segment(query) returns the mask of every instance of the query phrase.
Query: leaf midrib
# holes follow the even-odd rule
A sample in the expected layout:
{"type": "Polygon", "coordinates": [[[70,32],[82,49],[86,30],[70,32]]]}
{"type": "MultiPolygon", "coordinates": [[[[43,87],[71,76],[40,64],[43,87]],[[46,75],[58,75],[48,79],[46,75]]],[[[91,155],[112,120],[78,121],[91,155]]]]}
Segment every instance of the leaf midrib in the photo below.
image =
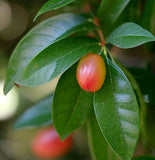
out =
{"type": "Polygon", "coordinates": [[[48,10],[58,5],[59,4],[61,4],[67,0],[62,0],[56,3],[51,6],[45,8],[48,10]]]}
{"type": "MultiPolygon", "coordinates": [[[[24,70],[25,66],[27,66],[30,62],[31,64],[31,60],[32,62],[35,57],[36,59],[36,55],[37,56],[51,45],[52,45],[58,41],[60,37],[61,37],[65,34],[61,35],[58,39],[57,37],[54,42],[53,42],[49,45],[44,48],[44,49],[39,52],[37,53],[39,54],[37,54],[28,61],[29,62],[24,65],[23,66],[23,67],[16,72],[12,78],[12,79],[9,84],[8,87],[5,89],[8,90],[7,88],[9,88],[10,88],[11,84],[15,82],[16,77],[19,75],[22,70],[24,70]]],[[[21,41],[18,45],[20,45],[24,40],[24,36],[23,39],[21,41]]],[[[29,36],[28,34],[27,36],[29,36]]],[[[64,36],[64,38],[65,38],[65,37],[64,36]]],[[[18,47],[18,46],[17,45],[17,47],[18,47]]],[[[16,51],[16,48],[15,49],[16,51]]],[[[14,71],[15,71],[15,70],[14,69],[14,71]]]]}
{"type": "MultiPolygon", "coordinates": [[[[82,50],[81,49],[86,47],[86,46],[88,47],[84,50],[87,50],[88,48],[89,47],[94,45],[94,46],[98,44],[96,43],[91,43],[93,44],[89,43],[91,44],[84,44],[86,45],[79,48],[71,50],[68,54],[63,55],[63,56],[56,59],[51,63],[48,64],[48,65],[54,63],[55,63],[61,59],[62,59],[67,56],[71,55],[73,52],[77,52],[78,50],[82,50]]],[[[27,62],[27,66],[31,64],[32,62],[39,54],[37,56],[33,57],[31,61],[30,60],[28,64],[27,62]]],[[[40,70],[47,65],[47,62],[45,65],[44,65],[40,68],[34,72],[32,73],[35,73],[40,70]]],[[[29,76],[25,79],[23,81],[27,80],[28,78],[29,80],[29,77],[33,76],[31,75],[29,76]]],[[[24,72],[25,68],[24,68],[19,71],[22,71],[23,70],[24,72]]],[[[53,75],[51,75],[50,80],[52,76],[53,75]]],[[[87,51],[83,51],[85,52],[87,51]]],[[[17,81],[18,83],[18,80],[17,81]]]]}
{"type": "MultiPolygon", "coordinates": [[[[49,44],[48,46],[47,46],[37,54],[27,63],[25,63],[27,64],[23,66],[23,68],[22,68],[16,72],[15,70],[14,70],[16,73],[14,75],[11,79],[11,80],[7,85],[7,86],[4,90],[5,95],[9,90],[9,89],[15,81],[17,76],[18,76],[21,71],[24,70],[24,67],[32,61],[33,59],[34,58],[39,54],[49,47],[49,44]]],[[[21,42],[22,44],[26,37],[27,37],[30,35],[31,35],[31,33],[37,28],[32,28],[27,35],[27,36],[22,38],[22,39],[19,43],[15,49],[16,50],[19,45],[20,47],[21,42]]],[[[64,33],[59,37],[55,39],[55,41],[50,44],[51,46],[52,45],[58,41],[62,39],[60,38],[63,37],[63,39],[67,37],[66,35],[65,37],[66,32],[64,33]]],[[[74,27],[69,29],[67,32],[70,30],[71,30],[75,27],[76,27],[78,26],[74,26],[74,27]]],[[[46,21],[47,23],[47,19],[45,22],[40,23],[40,25],[45,23],[46,21]]],[[[84,21],[81,23],[77,25],[80,25],[84,23],[84,21]]],[[[52,19],[55,20],[55,18],[52,19]]],[[[72,31],[71,33],[73,33],[72,31]]]]}
{"type": "Polygon", "coordinates": [[[72,111],[69,117],[69,118],[66,123],[64,129],[63,127],[63,132],[61,133],[64,133],[64,130],[67,128],[70,121],[76,108],[78,107],[78,102],[79,104],[80,97],[82,93],[81,88],[77,98],[76,102],[72,111]]]}
{"type": "MultiPolygon", "coordinates": [[[[112,82],[113,82],[111,73],[109,65],[110,65],[108,61],[107,57],[106,57],[108,69],[109,71],[110,79],[113,92],[113,94],[115,106],[117,106],[116,99],[114,95],[114,86],[112,82]]],[[[117,114],[118,119],[120,128],[122,134],[120,135],[123,135],[123,132],[120,121],[118,114],[119,115],[116,107],[115,107],[117,114]]],[[[127,152],[127,145],[125,141],[124,136],[122,136],[122,137],[124,141],[123,142],[126,147],[125,148],[126,154],[127,152]]],[[[125,157],[128,157],[126,155],[125,153],[125,157]]]]}
{"type": "Polygon", "coordinates": [[[123,36],[124,35],[120,36],[113,36],[106,39],[109,41],[109,39],[120,38],[125,37],[123,38],[130,37],[140,37],[141,39],[141,37],[145,38],[149,38],[153,40],[155,40],[155,37],[149,37],[137,35],[127,35],[123,36]]]}
{"type": "MultiPolygon", "coordinates": [[[[78,24],[78,25],[73,27],[66,31],[60,36],[55,39],[54,40],[51,44],[49,44],[44,48],[40,51],[33,57],[27,62],[29,63],[25,63],[27,64],[20,70],[18,70],[19,72],[22,71],[23,68],[30,63],[32,62],[30,61],[33,61],[37,56],[43,52],[45,51],[43,50],[45,50],[52,45],[53,45],[57,42],[66,38],[68,36],[65,36],[68,31],[69,33],[70,29],[72,32],[68,35],[70,35],[73,31],[72,30],[75,28],[76,28],[81,25],[85,22],[87,21],[83,21],[82,23],[78,24]],[[64,38],[61,38],[62,37],[64,38]]],[[[29,33],[27,36],[27,37],[31,35],[32,35],[39,35],[36,33],[32,34],[29,33]]],[[[25,38],[23,38],[20,43],[19,43],[17,47],[23,42],[25,38]]],[[[51,25],[50,26],[58,28],[56,27],[58,26],[51,25]]],[[[42,36],[43,35],[45,35],[43,34],[41,34],[40,33],[38,34],[42,36]]],[[[44,37],[48,36],[49,37],[53,37],[48,35],[46,35],[45,33],[46,36],[44,37]]],[[[62,29],[60,28],[59,28],[60,30],[62,29]]],[[[15,49],[16,51],[16,48],[15,49]]]]}

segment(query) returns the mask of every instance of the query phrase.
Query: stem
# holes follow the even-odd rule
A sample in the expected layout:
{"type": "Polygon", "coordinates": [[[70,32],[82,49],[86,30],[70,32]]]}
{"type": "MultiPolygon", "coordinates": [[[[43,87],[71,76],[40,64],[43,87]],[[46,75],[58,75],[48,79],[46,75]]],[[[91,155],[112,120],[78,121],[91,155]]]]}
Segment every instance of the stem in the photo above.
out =
{"type": "Polygon", "coordinates": [[[114,63],[116,63],[114,58],[113,57],[110,53],[108,49],[104,46],[101,48],[103,48],[103,52],[105,56],[109,56],[110,60],[114,63]]]}
{"type": "Polygon", "coordinates": [[[102,42],[100,42],[102,46],[105,46],[106,43],[104,38],[103,33],[101,29],[101,26],[100,26],[98,18],[95,17],[93,21],[94,21],[94,23],[98,28],[96,30],[98,34],[101,41],[102,42]]]}
{"type": "Polygon", "coordinates": [[[102,49],[105,56],[107,56],[107,51],[105,46],[103,46],[102,49]]]}
{"type": "Polygon", "coordinates": [[[103,34],[101,30],[97,30],[99,36],[101,41],[101,45],[104,46],[105,46],[106,42],[105,42],[103,34]]]}

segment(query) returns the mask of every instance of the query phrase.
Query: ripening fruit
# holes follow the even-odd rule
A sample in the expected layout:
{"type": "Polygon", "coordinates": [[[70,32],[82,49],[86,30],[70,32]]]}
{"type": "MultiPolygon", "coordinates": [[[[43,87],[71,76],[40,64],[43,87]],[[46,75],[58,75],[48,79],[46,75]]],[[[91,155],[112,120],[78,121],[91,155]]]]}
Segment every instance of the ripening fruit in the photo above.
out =
{"type": "Polygon", "coordinates": [[[106,69],[105,64],[103,58],[99,55],[91,53],[85,55],[80,61],[77,67],[76,75],[78,83],[79,83],[80,87],[86,91],[90,92],[94,92],[99,90],[102,86],[105,80],[106,74],[106,69]]]}
{"type": "Polygon", "coordinates": [[[60,140],[59,136],[56,131],[53,127],[47,127],[49,128],[45,128],[39,131],[34,138],[31,145],[32,152],[39,158],[45,158],[43,159],[50,158],[57,158],[61,157],[68,152],[71,148],[73,143],[72,138],[71,136],[70,136],[63,141],[60,140]]]}

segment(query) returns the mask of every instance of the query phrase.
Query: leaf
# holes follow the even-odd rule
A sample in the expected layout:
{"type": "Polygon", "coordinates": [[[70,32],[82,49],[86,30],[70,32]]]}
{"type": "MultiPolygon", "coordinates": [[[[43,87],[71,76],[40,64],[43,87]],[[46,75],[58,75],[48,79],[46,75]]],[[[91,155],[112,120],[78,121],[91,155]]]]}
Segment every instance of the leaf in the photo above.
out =
{"type": "Polygon", "coordinates": [[[155,157],[149,156],[141,156],[133,158],[133,160],[155,160],[155,157]]]}
{"type": "Polygon", "coordinates": [[[55,10],[64,6],[74,1],[75,0],[50,0],[46,2],[39,11],[34,19],[34,22],[37,18],[37,17],[46,12],[53,10],[55,10]]]}
{"type": "Polygon", "coordinates": [[[120,160],[117,156],[111,149],[105,140],[105,139],[102,134],[95,117],[94,114],[92,114],[88,122],[88,140],[91,153],[92,157],[93,160],[120,160]]]}
{"type": "Polygon", "coordinates": [[[31,128],[32,128],[40,126],[45,126],[51,124],[52,124],[51,117],[51,108],[52,104],[53,96],[51,96],[49,97],[44,99],[38,103],[34,105],[23,113],[17,120],[14,125],[15,130],[16,129],[31,128]]]}
{"type": "Polygon", "coordinates": [[[125,23],[120,26],[110,34],[110,36],[106,39],[106,43],[110,43],[118,47],[123,48],[132,48],[138,46],[147,42],[155,41],[155,37],[148,31],[144,29],[138,25],[134,23],[130,22],[126,22],[128,23],[125,23]]]}
{"type": "MultiPolygon", "coordinates": [[[[120,67],[128,79],[136,95],[138,104],[141,111],[141,120],[142,118],[145,114],[146,103],[144,101],[142,93],[140,88],[135,78],[134,77],[127,68],[122,65],[119,61],[115,59],[115,63],[120,67]]],[[[142,126],[142,121],[141,124],[142,126]]],[[[144,130],[144,127],[143,128],[144,130]]]]}
{"type": "Polygon", "coordinates": [[[123,11],[130,1],[131,0],[116,0],[118,1],[114,0],[102,0],[101,4],[98,11],[98,16],[100,20],[101,24],[106,26],[107,25],[109,26],[117,20],[117,19],[123,11]]]}
{"type": "Polygon", "coordinates": [[[69,136],[75,129],[76,129],[82,125],[86,120],[91,109],[93,109],[93,93],[90,93],[85,91],[80,88],[77,82],[76,77],[76,65],[72,67],[63,74],[59,81],[54,95],[53,106],[53,112],[52,110],[53,115],[52,115],[55,128],[60,136],[62,140],[69,136]]]}
{"type": "Polygon", "coordinates": [[[140,122],[139,115],[139,111],[137,102],[136,97],[132,88],[128,80],[122,71],[117,65],[112,63],[108,58],[105,58],[107,70],[107,73],[105,82],[103,86],[99,91],[95,93],[94,103],[95,113],[102,133],[113,150],[118,154],[121,159],[126,160],[130,160],[133,154],[139,135],[140,122]]]}
{"type": "Polygon", "coordinates": [[[101,48],[98,43],[98,41],[92,38],[88,37],[69,37],[56,43],[50,46],[46,49],[41,52],[27,65],[16,81],[18,83],[17,84],[29,86],[34,86],[42,84],[50,81],[57,76],[62,73],[75,63],[79,59],[86,54],[90,52],[94,52],[96,49],[98,52],[102,49],[101,48]]]}
{"type": "Polygon", "coordinates": [[[131,74],[130,70],[129,70],[125,67],[118,61],[115,60],[116,64],[120,67],[127,77],[130,82],[130,83],[133,88],[136,95],[140,111],[141,123],[141,131],[140,129],[141,133],[140,131],[141,135],[141,143],[143,143],[143,145],[147,145],[148,143],[147,137],[147,133],[148,129],[145,127],[147,126],[145,120],[146,122],[147,117],[146,119],[147,115],[147,109],[146,111],[147,106],[145,102],[144,103],[144,99],[140,88],[139,85],[132,74],[131,74]]]}
{"type": "Polygon", "coordinates": [[[13,53],[10,59],[6,80],[4,88],[4,93],[7,94],[12,87],[13,87],[14,83],[19,76],[22,72],[22,71],[39,53],[44,52],[44,50],[54,43],[64,38],[77,31],[93,27],[92,22],[90,22],[85,18],[81,16],[74,14],[62,14],[48,19],[41,23],[35,27],[30,31],[27,34],[18,44],[13,53]]]}

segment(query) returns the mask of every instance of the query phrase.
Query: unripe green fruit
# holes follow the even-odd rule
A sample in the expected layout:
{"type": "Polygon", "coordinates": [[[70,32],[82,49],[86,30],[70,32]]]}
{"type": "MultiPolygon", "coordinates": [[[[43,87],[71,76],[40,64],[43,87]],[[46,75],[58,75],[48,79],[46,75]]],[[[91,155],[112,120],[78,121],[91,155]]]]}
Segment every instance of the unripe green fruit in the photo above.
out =
{"type": "Polygon", "coordinates": [[[34,155],[35,155],[39,158],[45,158],[43,159],[53,158],[57,158],[61,157],[67,152],[71,149],[73,143],[72,138],[71,136],[70,136],[63,141],[61,141],[55,129],[51,127],[49,127],[41,130],[36,134],[32,142],[31,148],[34,155]]]}
{"type": "Polygon", "coordinates": [[[86,91],[90,92],[94,92],[100,90],[105,80],[106,74],[106,69],[105,64],[103,58],[99,55],[91,53],[90,53],[86,55],[80,60],[80,61],[77,67],[76,75],[77,79],[78,82],[81,88],[86,91]]]}

